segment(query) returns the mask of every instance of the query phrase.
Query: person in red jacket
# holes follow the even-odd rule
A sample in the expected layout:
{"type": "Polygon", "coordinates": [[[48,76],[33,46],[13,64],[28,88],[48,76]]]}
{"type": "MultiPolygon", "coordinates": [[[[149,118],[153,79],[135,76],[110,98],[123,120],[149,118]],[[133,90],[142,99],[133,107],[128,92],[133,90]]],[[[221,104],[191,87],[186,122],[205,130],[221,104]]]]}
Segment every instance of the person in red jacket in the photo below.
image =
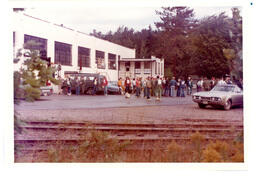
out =
{"type": "Polygon", "coordinates": [[[129,77],[126,77],[125,84],[125,93],[129,93],[130,91],[131,85],[131,81],[129,77]]]}
{"type": "Polygon", "coordinates": [[[108,82],[106,77],[103,78],[103,83],[102,84],[104,88],[104,95],[107,96],[107,88],[108,82]]]}

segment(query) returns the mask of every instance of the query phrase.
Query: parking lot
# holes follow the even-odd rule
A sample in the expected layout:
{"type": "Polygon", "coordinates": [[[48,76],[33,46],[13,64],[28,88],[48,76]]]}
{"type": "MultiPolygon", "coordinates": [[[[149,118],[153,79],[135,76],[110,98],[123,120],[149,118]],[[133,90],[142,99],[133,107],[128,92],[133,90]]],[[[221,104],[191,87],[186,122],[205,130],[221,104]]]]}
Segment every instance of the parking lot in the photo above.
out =
{"type": "Polygon", "coordinates": [[[243,108],[233,108],[229,111],[225,111],[221,109],[215,109],[210,107],[206,109],[200,109],[197,104],[192,101],[191,96],[186,96],[185,98],[177,97],[162,97],[161,101],[156,101],[154,97],[150,100],[146,100],[145,98],[138,98],[133,96],[129,99],[124,98],[122,95],[111,95],[105,96],[101,95],[93,96],[78,96],[74,95],[70,96],[58,95],[41,97],[41,100],[32,103],[23,101],[19,105],[15,106],[15,110],[20,114],[20,118],[25,120],[42,121],[87,121],[91,122],[118,123],[167,123],[173,120],[182,119],[208,119],[238,121],[243,122],[243,108]]]}

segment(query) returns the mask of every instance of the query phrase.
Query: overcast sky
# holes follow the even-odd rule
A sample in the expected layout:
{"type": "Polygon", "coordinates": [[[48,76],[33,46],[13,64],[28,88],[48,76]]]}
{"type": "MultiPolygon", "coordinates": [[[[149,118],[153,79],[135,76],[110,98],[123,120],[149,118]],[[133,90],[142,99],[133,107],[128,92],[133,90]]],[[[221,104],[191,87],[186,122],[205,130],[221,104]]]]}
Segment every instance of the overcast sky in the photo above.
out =
{"type": "MultiPolygon", "coordinates": [[[[63,25],[89,34],[95,29],[98,31],[105,33],[109,31],[115,31],[120,26],[126,26],[132,28],[136,30],[140,30],[144,28],[148,28],[149,24],[154,29],[155,27],[154,22],[159,21],[159,16],[155,14],[155,10],[161,10],[161,6],[162,7],[172,6],[167,3],[156,3],[151,0],[146,1],[142,0],[133,1],[121,0],[117,1],[113,0],[107,0],[103,1],[97,0],[92,1],[80,3],[54,3],[50,2],[42,4],[38,3],[30,4],[26,9],[25,13],[29,14],[36,17],[47,20],[51,22],[63,25]],[[97,3],[99,1],[102,3],[97,3]]],[[[231,10],[232,6],[210,6],[206,7],[190,6],[187,7],[193,8],[197,19],[202,17],[220,13],[225,11],[227,15],[231,16],[231,10]]],[[[17,5],[14,7],[18,7],[17,5]]]]}

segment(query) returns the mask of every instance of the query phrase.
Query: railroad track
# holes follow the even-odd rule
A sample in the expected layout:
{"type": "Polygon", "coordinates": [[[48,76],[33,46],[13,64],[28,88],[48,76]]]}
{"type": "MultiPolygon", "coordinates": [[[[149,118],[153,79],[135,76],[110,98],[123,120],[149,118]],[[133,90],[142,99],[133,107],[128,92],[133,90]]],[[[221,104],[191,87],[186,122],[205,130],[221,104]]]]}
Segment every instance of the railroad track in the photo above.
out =
{"type": "Polygon", "coordinates": [[[22,127],[24,131],[20,134],[15,133],[15,145],[20,145],[24,146],[19,150],[30,151],[30,150],[37,151],[41,151],[48,150],[49,146],[59,143],[69,146],[75,145],[86,140],[86,134],[91,131],[97,131],[108,132],[110,138],[114,138],[121,142],[130,141],[134,144],[130,149],[136,149],[143,145],[143,149],[148,148],[148,149],[152,148],[152,143],[159,142],[163,143],[164,146],[174,140],[180,142],[186,142],[190,140],[190,136],[197,131],[205,136],[205,140],[233,140],[237,135],[243,131],[243,126],[241,121],[230,121],[211,119],[180,119],[167,124],[131,124],[109,123],[87,123],[65,122],[47,122],[31,121],[27,122],[22,127]]]}

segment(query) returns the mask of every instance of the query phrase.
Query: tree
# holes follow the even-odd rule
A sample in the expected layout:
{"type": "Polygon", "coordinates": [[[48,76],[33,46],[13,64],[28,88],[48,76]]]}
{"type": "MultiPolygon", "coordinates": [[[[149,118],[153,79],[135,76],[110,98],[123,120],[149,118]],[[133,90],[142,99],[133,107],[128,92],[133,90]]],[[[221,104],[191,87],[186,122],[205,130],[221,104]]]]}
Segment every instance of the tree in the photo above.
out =
{"type": "Polygon", "coordinates": [[[189,55],[191,54],[191,50],[189,37],[192,30],[196,25],[196,21],[194,18],[194,14],[193,9],[189,9],[188,7],[163,7],[161,11],[156,11],[156,14],[160,16],[160,22],[156,22],[155,24],[158,30],[157,39],[155,50],[156,56],[165,59],[165,66],[170,68],[175,76],[184,76],[190,73],[191,68],[190,67],[190,59],[189,55]]]}
{"type": "Polygon", "coordinates": [[[120,26],[117,30],[118,31],[114,32],[110,31],[105,34],[100,33],[102,32],[98,32],[94,29],[92,34],[91,32],[90,35],[118,44],[129,48],[135,48],[136,50],[136,57],[139,58],[150,58],[153,54],[153,46],[155,38],[155,33],[149,25],[148,29],[143,29],[140,31],[134,31],[134,29],[133,28],[129,29],[129,28],[124,26],[120,26]]]}
{"type": "Polygon", "coordinates": [[[196,75],[210,77],[215,76],[220,77],[230,72],[230,69],[228,61],[224,55],[223,49],[230,48],[231,44],[230,43],[229,32],[230,26],[228,22],[228,18],[224,13],[220,13],[222,14],[206,17],[199,21],[198,25],[195,29],[192,35],[192,41],[194,46],[195,51],[192,57],[192,62],[194,70],[196,75]]]}
{"type": "Polygon", "coordinates": [[[229,32],[230,42],[230,48],[227,48],[223,49],[224,56],[226,57],[229,63],[230,69],[232,75],[237,77],[238,78],[242,78],[243,76],[243,69],[242,46],[242,18],[240,15],[240,10],[237,8],[232,8],[232,19],[229,19],[228,22],[230,26],[229,32]]]}
{"type": "MultiPolygon", "coordinates": [[[[47,81],[49,81],[54,84],[58,85],[60,82],[53,77],[54,72],[55,74],[56,68],[48,66],[48,63],[40,58],[38,51],[34,50],[30,50],[29,54],[30,56],[29,58],[24,61],[23,66],[20,70],[19,72],[15,72],[14,75],[15,76],[14,83],[15,88],[14,89],[14,99],[18,99],[22,96],[28,101],[33,101],[40,98],[40,92],[41,94],[40,88],[41,86],[45,86],[47,81]],[[20,94],[21,90],[24,90],[22,95],[20,94]]],[[[33,42],[29,42],[25,45],[36,45],[37,43],[33,42]]]]}

